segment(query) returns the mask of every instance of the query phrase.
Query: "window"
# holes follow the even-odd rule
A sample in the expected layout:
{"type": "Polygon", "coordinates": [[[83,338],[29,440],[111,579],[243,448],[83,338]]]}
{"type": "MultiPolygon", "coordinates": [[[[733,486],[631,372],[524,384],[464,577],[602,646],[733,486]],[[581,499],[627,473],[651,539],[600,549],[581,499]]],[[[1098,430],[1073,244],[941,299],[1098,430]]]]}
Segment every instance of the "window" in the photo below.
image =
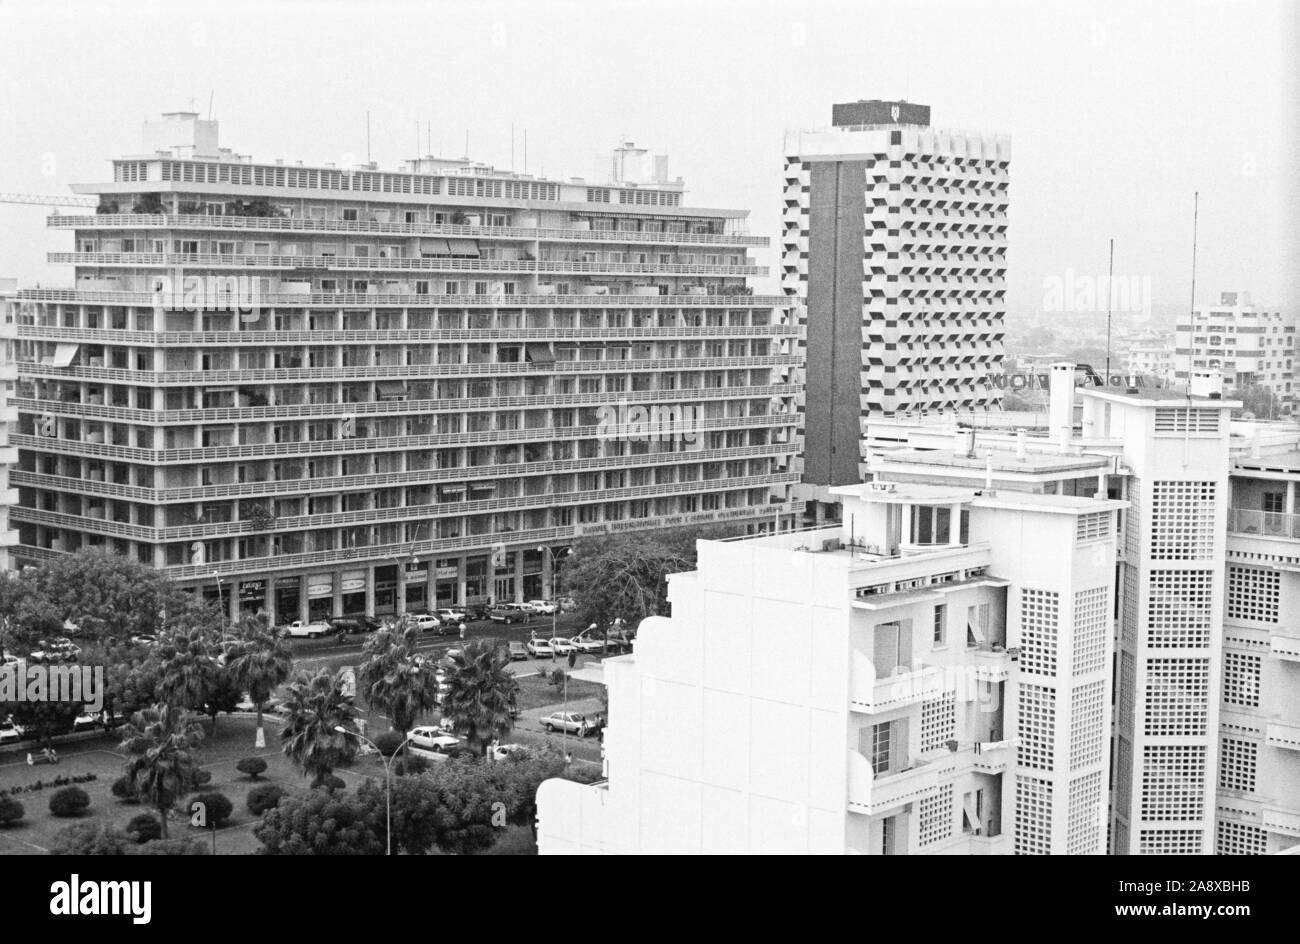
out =
{"type": "Polygon", "coordinates": [[[934,610],[933,629],[933,645],[937,647],[945,646],[946,642],[946,622],[947,616],[946,612],[947,608],[945,604],[936,605],[934,610]]]}
{"type": "Polygon", "coordinates": [[[342,210],[342,219],[345,221],[356,221],[358,218],[358,213],[357,209],[351,208],[346,208],[342,210]]]}

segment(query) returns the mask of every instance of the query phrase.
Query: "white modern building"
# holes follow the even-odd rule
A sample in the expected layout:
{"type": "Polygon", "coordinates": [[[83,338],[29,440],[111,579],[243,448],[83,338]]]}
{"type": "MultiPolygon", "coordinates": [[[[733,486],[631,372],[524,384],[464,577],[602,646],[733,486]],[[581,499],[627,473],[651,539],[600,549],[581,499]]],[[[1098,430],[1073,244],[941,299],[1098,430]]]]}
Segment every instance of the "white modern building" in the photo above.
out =
{"type": "Polygon", "coordinates": [[[17,409],[11,404],[17,376],[17,367],[10,357],[9,348],[16,331],[15,314],[11,298],[17,284],[12,280],[0,280],[0,572],[8,569],[10,549],[20,538],[10,519],[10,509],[19,503],[18,490],[10,485],[9,476],[18,461],[18,450],[10,441],[10,433],[18,419],[17,409]]]}
{"type": "Polygon", "coordinates": [[[187,588],[278,621],[551,596],[559,550],[577,537],[706,522],[772,523],[794,516],[797,335],[793,299],[754,294],[747,280],[767,273],[748,254],[767,240],[743,232],[747,211],[688,207],[681,179],[668,180],[666,159],[624,142],[602,180],[548,179],[425,155],[396,170],[258,161],[219,146],[217,123],[183,111],[145,125],[145,152],[113,160],[113,180],[73,188],[98,200],[96,212],[49,217],[73,244],[49,260],[73,267],[73,285],[16,293],[17,368],[18,448],[15,561],[30,564],[85,547],[102,547],[154,566],[187,588]]]}
{"type": "Polygon", "coordinates": [[[637,653],[603,663],[611,713],[605,741],[606,782],[588,786],[554,779],[538,790],[541,853],[1102,854],[1106,847],[1112,589],[1119,500],[884,482],[833,489],[843,508],[837,526],[720,542],[700,542],[699,571],[670,578],[671,618],[648,618],[640,628],[637,653]]]}
{"type": "Polygon", "coordinates": [[[942,130],[931,126],[929,105],[874,100],[835,104],[830,129],[787,133],[785,140],[785,177],[781,272],[785,294],[806,301],[803,482],[822,487],[863,482],[866,458],[861,449],[863,420],[902,413],[950,413],[995,408],[1001,396],[992,379],[1001,372],[1005,310],[1010,144],[1006,135],[942,130]]]}
{"type": "Polygon", "coordinates": [[[1269,393],[1269,399],[1260,418],[1272,418],[1293,413],[1297,396],[1294,373],[1296,350],[1296,321],[1294,316],[1256,306],[1245,292],[1223,292],[1218,305],[1200,306],[1193,310],[1191,320],[1176,326],[1174,366],[1175,381],[1185,389],[1195,371],[1220,370],[1228,390],[1240,393],[1256,385],[1269,393]]]}

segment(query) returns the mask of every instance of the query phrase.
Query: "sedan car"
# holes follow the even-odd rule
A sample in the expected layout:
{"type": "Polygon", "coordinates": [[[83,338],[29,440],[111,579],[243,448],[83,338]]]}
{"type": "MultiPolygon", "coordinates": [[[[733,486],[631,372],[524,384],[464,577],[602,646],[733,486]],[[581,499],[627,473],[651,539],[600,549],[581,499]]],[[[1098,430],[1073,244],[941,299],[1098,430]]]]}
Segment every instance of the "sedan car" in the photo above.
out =
{"type": "Polygon", "coordinates": [[[567,655],[568,653],[577,651],[578,647],[574,645],[573,641],[567,638],[561,637],[554,637],[548,640],[551,647],[556,654],[567,655]]]}
{"type": "Polygon", "coordinates": [[[330,624],[324,620],[305,621],[299,620],[290,623],[281,628],[281,634],[293,638],[318,638],[329,634],[332,630],[330,624]]]}
{"type": "Polygon", "coordinates": [[[553,649],[549,640],[538,638],[533,638],[528,641],[525,648],[527,653],[535,658],[550,658],[555,654],[555,650],[553,649]]]}
{"type": "Polygon", "coordinates": [[[508,644],[508,657],[510,661],[528,660],[530,653],[525,643],[518,641],[510,641],[508,644]]]}
{"type": "Polygon", "coordinates": [[[23,739],[23,729],[10,721],[0,721],[0,744],[14,743],[23,739]]]}
{"type": "Polygon", "coordinates": [[[499,761],[511,759],[513,757],[523,757],[527,755],[528,749],[524,744],[511,743],[509,744],[497,745],[493,746],[491,754],[493,760],[499,761]]]}
{"type": "Polygon", "coordinates": [[[443,626],[442,622],[436,615],[425,613],[420,614],[413,614],[409,616],[412,625],[422,632],[429,631],[433,631],[441,634],[443,626]]]}
{"type": "Polygon", "coordinates": [[[154,634],[138,634],[130,637],[130,642],[135,645],[151,647],[157,644],[159,640],[158,636],[154,634]]]}
{"type": "Polygon", "coordinates": [[[413,746],[440,753],[456,748],[460,745],[460,738],[448,733],[439,727],[430,725],[426,725],[414,728],[407,733],[413,746]]]}
{"type": "Polygon", "coordinates": [[[541,719],[542,726],[549,732],[564,731],[583,737],[596,730],[596,725],[583,714],[562,711],[556,712],[541,719]]]}
{"type": "Polygon", "coordinates": [[[468,620],[468,614],[464,609],[450,608],[436,610],[436,615],[445,622],[454,624],[458,624],[468,620]]]}
{"type": "Polygon", "coordinates": [[[509,624],[520,622],[527,622],[531,617],[531,612],[525,609],[519,604],[503,604],[492,608],[489,618],[494,622],[509,624]]]}
{"type": "Polygon", "coordinates": [[[557,603],[545,600],[532,600],[527,603],[533,610],[536,613],[544,615],[552,615],[559,612],[559,607],[557,603]]]}

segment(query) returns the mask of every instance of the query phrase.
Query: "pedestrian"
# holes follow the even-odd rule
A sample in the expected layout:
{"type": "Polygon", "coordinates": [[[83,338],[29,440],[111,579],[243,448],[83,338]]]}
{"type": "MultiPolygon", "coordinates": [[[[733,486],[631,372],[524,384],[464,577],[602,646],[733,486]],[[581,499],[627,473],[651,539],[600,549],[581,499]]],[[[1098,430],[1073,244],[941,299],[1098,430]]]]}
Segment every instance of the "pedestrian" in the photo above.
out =
{"type": "Polygon", "coordinates": [[[462,642],[466,639],[466,634],[467,628],[465,622],[461,621],[459,625],[459,638],[462,642]]]}

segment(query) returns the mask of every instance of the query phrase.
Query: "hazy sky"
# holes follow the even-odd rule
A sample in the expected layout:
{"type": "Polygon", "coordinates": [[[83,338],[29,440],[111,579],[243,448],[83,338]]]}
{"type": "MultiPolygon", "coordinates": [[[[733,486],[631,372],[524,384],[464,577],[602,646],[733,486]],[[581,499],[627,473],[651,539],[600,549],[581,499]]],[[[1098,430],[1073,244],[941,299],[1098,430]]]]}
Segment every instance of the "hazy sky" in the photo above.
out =
{"type": "MultiPolygon", "coordinates": [[[[751,232],[778,236],[783,131],[828,125],[832,101],[899,97],[931,105],[936,126],[1006,132],[1012,136],[1010,308],[1037,311],[1049,279],[1105,275],[1108,238],[1116,238],[1116,274],[1150,279],[1156,306],[1188,306],[1193,192],[1201,191],[1198,300],[1239,288],[1270,304],[1300,304],[1298,153],[1300,2],[1210,2],[775,2],[536,0],[493,3],[443,2],[69,3],[0,1],[0,191],[66,193],[69,183],[108,179],[110,157],[140,151],[140,123],[164,110],[213,108],[225,146],[261,159],[364,160],[366,110],[371,112],[373,158],[386,168],[414,154],[417,122],[433,121],[434,151],[459,157],[469,131],[470,157],[509,168],[513,122],[519,170],[526,127],[531,172],[589,177],[595,156],[624,135],[670,156],[670,173],[685,176],[692,204],[749,208],[751,232]]],[[[70,235],[45,231],[41,208],[0,204],[0,274],[64,285],[71,269],[44,265],[45,251],[72,249],[70,235]]]]}

